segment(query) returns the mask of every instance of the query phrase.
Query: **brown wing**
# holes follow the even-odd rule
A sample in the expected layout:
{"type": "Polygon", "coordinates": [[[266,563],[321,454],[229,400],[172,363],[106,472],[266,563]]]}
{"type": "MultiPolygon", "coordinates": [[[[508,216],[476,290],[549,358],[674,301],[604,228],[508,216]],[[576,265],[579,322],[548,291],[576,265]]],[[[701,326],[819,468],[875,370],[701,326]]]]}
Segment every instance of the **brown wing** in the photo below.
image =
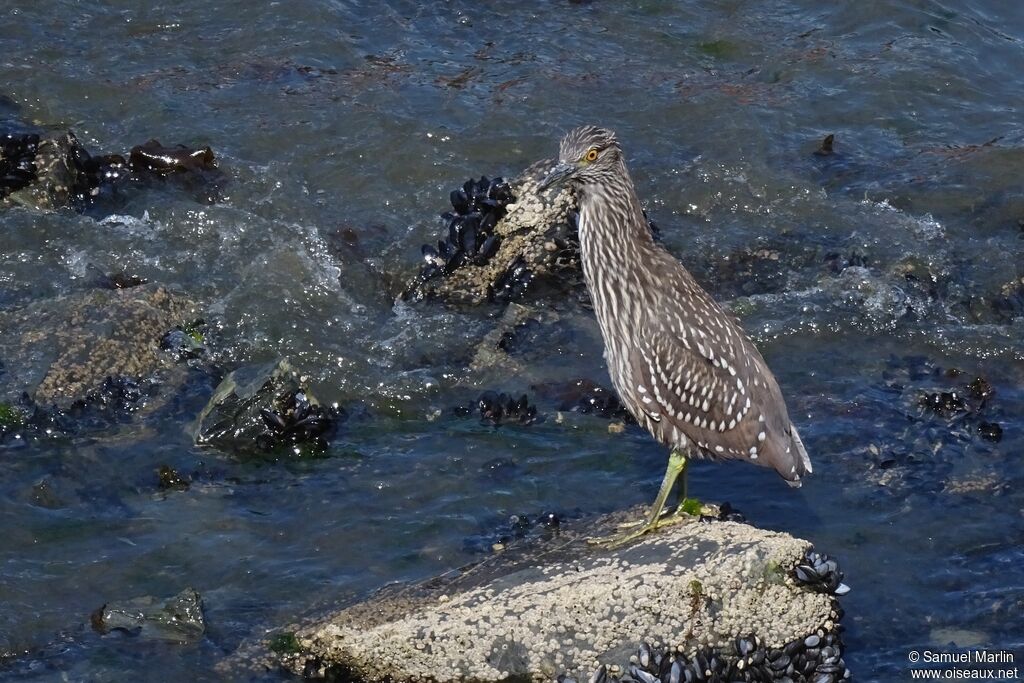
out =
{"type": "Polygon", "coordinates": [[[638,379],[634,397],[643,415],[636,416],[666,445],[685,448],[693,444],[707,457],[718,459],[743,459],[774,469],[787,480],[796,481],[811,468],[802,448],[796,446],[794,435],[778,385],[757,350],[734,321],[701,290],[701,306],[687,308],[685,313],[668,306],[648,316],[629,358],[631,376],[638,379]]]}
{"type": "Polygon", "coordinates": [[[694,329],[692,335],[664,329],[661,325],[645,330],[630,355],[631,377],[640,378],[636,387],[637,404],[649,421],[648,425],[661,442],[671,446],[684,446],[687,440],[694,443],[706,456],[716,458],[749,458],[757,453],[758,416],[747,385],[736,370],[734,364],[722,355],[716,355],[709,342],[701,338],[699,330],[694,329]]]}

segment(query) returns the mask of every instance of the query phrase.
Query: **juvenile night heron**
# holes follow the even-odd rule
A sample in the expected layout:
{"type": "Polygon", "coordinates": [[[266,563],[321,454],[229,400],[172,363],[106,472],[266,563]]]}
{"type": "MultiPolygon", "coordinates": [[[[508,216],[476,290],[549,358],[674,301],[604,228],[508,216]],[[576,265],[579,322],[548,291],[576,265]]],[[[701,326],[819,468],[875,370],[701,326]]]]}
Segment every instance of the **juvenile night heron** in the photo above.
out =
{"type": "MultiPolygon", "coordinates": [[[[645,524],[634,532],[612,540],[615,545],[647,533],[660,525],[666,500],[680,475],[684,478],[681,499],[685,499],[685,472],[688,458],[739,459],[774,469],[793,486],[800,486],[801,478],[813,468],[795,427],[791,423],[778,384],[759,352],[731,315],[721,308],[676,259],[653,240],[614,132],[589,125],[572,131],[561,140],[559,161],[541,183],[541,189],[567,182],[574,186],[580,203],[579,235],[584,275],[604,341],[605,356],[614,387],[625,406],[661,443],[671,448],[667,471],[645,524]]],[[[682,518],[682,504],[672,518],[682,518]]]]}

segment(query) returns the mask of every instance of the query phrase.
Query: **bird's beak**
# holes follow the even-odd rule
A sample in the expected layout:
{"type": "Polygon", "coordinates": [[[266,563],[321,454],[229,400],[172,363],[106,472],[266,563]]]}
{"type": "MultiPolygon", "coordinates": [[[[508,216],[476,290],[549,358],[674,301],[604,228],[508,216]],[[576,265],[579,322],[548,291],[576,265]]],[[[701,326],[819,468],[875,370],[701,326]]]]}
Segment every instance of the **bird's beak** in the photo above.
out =
{"type": "Polygon", "coordinates": [[[576,165],[560,162],[555,165],[542,180],[538,187],[539,191],[543,191],[551,187],[560,185],[570,177],[576,169],[576,165]]]}

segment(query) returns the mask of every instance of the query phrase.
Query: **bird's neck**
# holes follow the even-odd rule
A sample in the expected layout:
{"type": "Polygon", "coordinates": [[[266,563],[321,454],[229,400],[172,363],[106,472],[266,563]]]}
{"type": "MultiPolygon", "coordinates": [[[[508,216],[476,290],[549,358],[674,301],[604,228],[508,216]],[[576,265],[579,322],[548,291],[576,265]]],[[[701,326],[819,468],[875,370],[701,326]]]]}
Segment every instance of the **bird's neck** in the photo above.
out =
{"type": "Polygon", "coordinates": [[[585,274],[589,282],[596,277],[607,277],[615,279],[629,271],[628,266],[643,264],[648,250],[655,246],[631,178],[623,163],[618,172],[602,183],[585,185],[578,189],[580,212],[579,235],[585,274]]]}
{"type": "Polygon", "coordinates": [[[628,352],[621,334],[623,321],[631,327],[640,324],[646,303],[640,295],[651,288],[646,280],[655,246],[642,211],[632,181],[623,167],[610,181],[580,188],[579,197],[580,212],[579,231],[581,259],[585,278],[600,328],[606,344],[606,355],[609,363],[628,352]]]}

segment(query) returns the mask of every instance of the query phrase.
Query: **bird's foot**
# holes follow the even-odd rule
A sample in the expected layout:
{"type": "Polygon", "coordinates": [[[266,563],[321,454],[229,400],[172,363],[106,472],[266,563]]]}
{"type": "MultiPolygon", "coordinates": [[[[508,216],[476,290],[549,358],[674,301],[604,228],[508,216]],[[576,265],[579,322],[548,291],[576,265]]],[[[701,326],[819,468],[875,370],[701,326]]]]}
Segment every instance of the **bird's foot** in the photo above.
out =
{"type": "MultiPolygon", "coordinates": [[[[650,525],[650,521],[646,518],[627,522],[618,523],[615,528],[620,530],[637,529],[645,525],[650,525]]],[[[668,518],[670,514],[668,510],[663,510],[660,516],[658,523],[659,524],[668,518]]],[[[657,526],[657,524],[655,524],[653,528],[657,526]]]]}
{"type": "Polygon", "coordinates": [[[610,549],[619,548],[632,542],[659,528],[698,520],[699,515],[691,515],[678,509],[673,513],[664,515],[654,521],[647,520],[617,525],[617,529],[624,529],[634,528],[635,531],[603,537],[591,538],[587,539],[588,544],[610,549]]]}

